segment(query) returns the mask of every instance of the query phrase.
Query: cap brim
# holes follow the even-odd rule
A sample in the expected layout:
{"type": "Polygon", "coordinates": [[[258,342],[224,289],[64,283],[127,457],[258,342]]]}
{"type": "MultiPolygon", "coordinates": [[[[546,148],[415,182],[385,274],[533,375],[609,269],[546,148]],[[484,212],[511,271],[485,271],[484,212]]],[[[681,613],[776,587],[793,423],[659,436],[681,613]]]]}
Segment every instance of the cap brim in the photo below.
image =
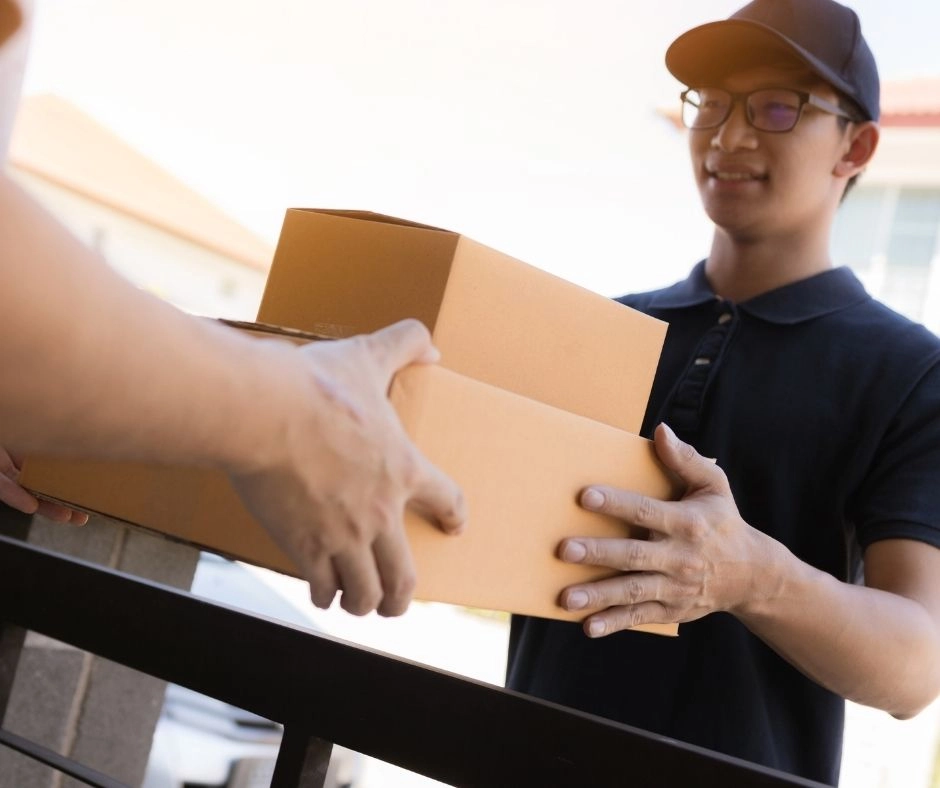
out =
{"type": "Polygon", "coordinates": [[[728,19],[707,24],[691,29],[675,40],[666,53],[666,66],[678,80],[689,86],[700,86],[722,80],[731,73],[745,68],[771,64],[778,56],[782,59],[789,55],[804,63],[811,71],[840,91],[853,95],[853,89],[828,67],[789,38],[762,24],[746,20],[728,19]]]}

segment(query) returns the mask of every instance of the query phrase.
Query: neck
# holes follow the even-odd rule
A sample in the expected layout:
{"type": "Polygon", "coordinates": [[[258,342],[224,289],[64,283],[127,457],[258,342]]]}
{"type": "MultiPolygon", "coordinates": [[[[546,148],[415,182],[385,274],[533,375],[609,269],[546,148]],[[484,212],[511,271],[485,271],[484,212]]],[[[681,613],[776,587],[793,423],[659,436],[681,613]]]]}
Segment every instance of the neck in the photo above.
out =
{"type": "Polygon", "coordinates": [[[831,268],[828,236],[810,240],[792,236],[782,239],[778,238],[757,240],[735,238],[717,227],[705,268],[707,279],[718,296],[737,302],[741,302],[778,288],[820,273],[831,268]]]}

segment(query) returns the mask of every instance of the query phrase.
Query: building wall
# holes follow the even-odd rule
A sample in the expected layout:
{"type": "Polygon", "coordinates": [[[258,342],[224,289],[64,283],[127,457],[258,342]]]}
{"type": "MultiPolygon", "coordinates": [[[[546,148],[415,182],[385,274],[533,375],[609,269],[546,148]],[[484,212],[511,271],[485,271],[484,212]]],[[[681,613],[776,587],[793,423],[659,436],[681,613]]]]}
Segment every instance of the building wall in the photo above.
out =
{"type": "Polygon", "coordinates": [[[81,240],[101,252],[110,265],[138,286],[192,313],[216,317],[245,320],[255,319],[266,277],[265,273],[130,216],[88,199],[81,195],[20,170],[12,169],[12,176],[81,240]]]}
{"type": "Polygon", "coordinates": [[[839,210],[833,240],[833,257],[836,263],[852,266],[871,293],[898,311],[940,333],[940,129],[888,128],[883,133],[881,145],[873,164],[839,210]]]}

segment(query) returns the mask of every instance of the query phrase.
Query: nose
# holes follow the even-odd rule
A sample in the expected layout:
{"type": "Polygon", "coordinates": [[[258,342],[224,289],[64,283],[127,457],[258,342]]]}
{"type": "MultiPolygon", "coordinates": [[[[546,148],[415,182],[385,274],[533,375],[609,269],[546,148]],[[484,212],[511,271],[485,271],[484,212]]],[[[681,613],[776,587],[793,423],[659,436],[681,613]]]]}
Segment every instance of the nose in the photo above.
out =
{"type": "Polygon", "coordinates": [[[735,100],[732,106],[730,114],[723,124],[715,129],[711,142],[713,148],[726,152],[743,149],[754,149],[757,145],[757,136],[754,129],[747,120],[745,107],[743,101],[735,100]]]}

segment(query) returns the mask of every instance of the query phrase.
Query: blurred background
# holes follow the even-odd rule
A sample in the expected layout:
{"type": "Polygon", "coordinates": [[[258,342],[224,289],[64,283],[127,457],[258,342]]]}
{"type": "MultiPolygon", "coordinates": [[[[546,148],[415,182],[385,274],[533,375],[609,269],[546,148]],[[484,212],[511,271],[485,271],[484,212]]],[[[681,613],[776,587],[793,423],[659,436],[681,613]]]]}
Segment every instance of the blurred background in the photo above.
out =
{"type": "MultiPolygon", "coordinates": [[[[658,287],[679,279],[707,252],[710,231],[690,176],[684,133],[676,123],[680,87],[663,66],[663,53],[674,37],[695,24],[727,16],[741,4],[736,0],[667,0],[654,4],[605,0],[577,4],[555,0],[351,0],[331,4],[313,0],[166,0],[160,3],[129,3],[124,0],[37,0],[27,78],[8,163],[13,176],[112,264],[139,285],[196,314],[253,319],[284,213],[288,207],[352,208],[376,211],[453,230],[605,295],[658,287]]],[[[872,292],[938,332],[940,312],[940,5],[934,0],[855,0],[854,6],[882,71],[884,112],[882,150],[841,211],[832,251],[836,262],[854,267],[872,292]]],[[[332,634],[499,684],[503,682],[506,618],[421,603],[398,622],[311,611],[296,581],[249,569],[332,634]]],[[[932,785],[937,733],[936,708],[902,724],[876,712],[851,706],[843,786],[914,788],[932,785]]],[[[374,764],[366,767],[356,785],[419,785],[431,782],[374,764]]]]}

